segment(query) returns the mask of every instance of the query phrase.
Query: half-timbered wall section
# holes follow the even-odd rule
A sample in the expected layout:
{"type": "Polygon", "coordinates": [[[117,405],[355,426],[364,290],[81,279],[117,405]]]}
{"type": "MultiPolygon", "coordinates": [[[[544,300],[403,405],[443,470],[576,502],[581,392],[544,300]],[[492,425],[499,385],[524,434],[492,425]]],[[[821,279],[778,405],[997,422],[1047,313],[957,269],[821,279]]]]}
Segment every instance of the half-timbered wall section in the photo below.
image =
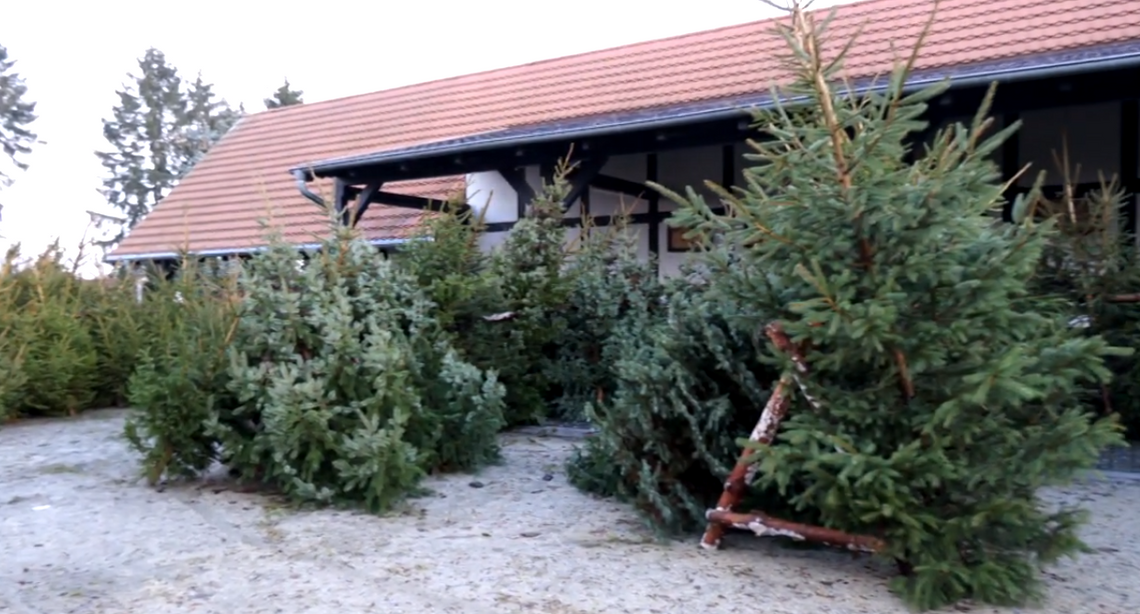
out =
{"type": "MultiPolygon", "coordinates": [[[[615,156],[607,159],[579,198],[566,207],[567,243],[578,239],[583,214],[599,226],[606,227],[615,216],[628,215],[629,231],[636,234],[639,253],[646,257],[652,253],[657,254],[661,272],[664,276],[676,272],[684,256],[684,246],[676,235],[670,241],[670,230],[664,221],[677,205],[646,186],[645,181],[654,181],[683,194],[687,186],[692,187],[715,205],[716,196],[705,187],[705,180],[711,180],[727,186],[740,182],[740,164],[745,144],[734,145],[713,145],[652,153],[615,156]]],[[[519,193],[503,173],[492,171],[467,174],[467,202],[483,218],[489,229],[484,237],[483,246],[490,250],[502,242],[521,213],[519,193]]],[[[526,189],[538,191],[542,184],[542,177],[550,170],[533,164],[525,168],[526,189]]]]}
{"type": "MultiPolygon", "coordinates": [[[[630,232],[636,233],[641,255],[657,254],[662,276],[675,274],[685,255],[677,235],[670,241],[670,230],[665,221],[677,205],[644,185],[652,180],[682,194],[688,185],[704,195],[715,207],[718,198],[704,186],[707,179],[728,186],[742,183],[745,143],[712,145],[607,158],[580,198],[566,209],[568,243],[578,238],[578,224],[583,212],[605,225],[610,217],[624,211],[631,218],[630,232]]],[[[1080,172],[1072,178],[1080,191],[1098,186],[1102,175],[1106,178],[1118,177],[1130,193],[1135,193],[1140,170],[1140,114],[1135,100],[1119,101],[1000,113],[997,122],[998,126],[1021,119],[1023,128],[993,157],[1008,180],[1029,164],[1029,170],[1021,174],[1013,190],[1027,190],[1041,170],[1047,171],[1046,187],[1058,188],[1064,180],[1055,160],[1067,146],[1071,168],[1080,172]]],[[[490,229],[484,238],[483,247],[491,250],[502,241],[521,213],[519,193],[505,174],[494,171],[467,174],[467,200],[474,209],[483,213],[490,229]]],[[[549,167],[525,166],[526,190],[538,190],[549,167]]],[[[939,118],[937,125],[970,121],[968,114],[939,118]]],[[[1135,200],[1126,204],[1124,215],[1135,226],[1135,200]]]]}

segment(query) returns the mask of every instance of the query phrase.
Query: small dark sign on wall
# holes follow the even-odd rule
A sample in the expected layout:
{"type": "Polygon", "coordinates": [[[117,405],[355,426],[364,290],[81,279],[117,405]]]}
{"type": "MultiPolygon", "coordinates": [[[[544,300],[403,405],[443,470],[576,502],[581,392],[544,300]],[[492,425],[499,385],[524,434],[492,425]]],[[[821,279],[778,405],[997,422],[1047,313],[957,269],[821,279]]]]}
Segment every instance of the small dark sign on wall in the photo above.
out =
{"type": "Polygon", "coordinates": [[[669,252],[687,252],[692,251],[693,246],[690,241],[685,238],[686,229],[679,228],[667,227],[667,247],[669,252]]]}

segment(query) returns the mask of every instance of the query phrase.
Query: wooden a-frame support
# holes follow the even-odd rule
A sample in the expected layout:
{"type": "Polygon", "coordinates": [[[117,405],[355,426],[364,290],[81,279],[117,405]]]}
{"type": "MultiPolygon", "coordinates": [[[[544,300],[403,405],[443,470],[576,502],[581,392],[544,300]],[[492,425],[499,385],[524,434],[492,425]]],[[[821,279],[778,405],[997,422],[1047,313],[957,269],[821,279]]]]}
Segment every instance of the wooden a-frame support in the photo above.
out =
{"type": "MultiPolygon", "coordinates": [[[[715,509],[708,510],[706,517],[709,522],[700,543],[706,549],[717,549],[727,528],[750,530],[758,536],[782,536],[801,541],[810,541],[862,552],[876,552],[883,549],[884,543],[876,537],[851,534],[827,528],[779,519],[758,511],[740,513],[735,511],[758,467],[750,462],[751,452],[744,449],[728,478],[715,509]]],[[[792,386],[796,384],[812,406],[819,407],[819,401],[809,393],[802,378],[810,372],[803,355],[803,348],[793,345],[778,323],[771,323],[765,329],[765,334],[779,350],[790,355],[794,368],[779,379],[749,439],[763,445],[771,445],[780,423],[788,411],[792,386]]]]}

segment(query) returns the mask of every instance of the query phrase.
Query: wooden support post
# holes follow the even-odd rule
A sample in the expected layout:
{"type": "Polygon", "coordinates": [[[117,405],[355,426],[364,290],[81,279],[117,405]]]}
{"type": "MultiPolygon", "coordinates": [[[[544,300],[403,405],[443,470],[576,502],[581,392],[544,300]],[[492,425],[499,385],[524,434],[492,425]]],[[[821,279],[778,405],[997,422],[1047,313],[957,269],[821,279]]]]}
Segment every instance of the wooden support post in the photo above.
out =
{"type": "MultiPolygon", "coordinates": [[[[757,468],[751,461],[751,452],[745,448],[730,474],[716,508],[706,512],[708,524],[700,543],[704,549],[717,549],[727,527],[749,530],[758,536],[784,536],[800,541],[810,541],[861,552],[878,552],[884,548],[884,543],[876,537],[851,534],[827,528],[779,519],[756,510],[747,514],[734,512],[755,475],[757,468]]],[[[779,350],[788,354],[793,359],[793,369],[783,375],[778,382],[748,440],[765,445],[771,445],[790,404],[790,389],[794,382],[812,405],[818,409],[821,405],[819,400],[810,394],[802,377],[810,372],[803,355],[803,348],[793,344],[777,323],[771,323],[765,329],[766,335],[779,350]]]]}

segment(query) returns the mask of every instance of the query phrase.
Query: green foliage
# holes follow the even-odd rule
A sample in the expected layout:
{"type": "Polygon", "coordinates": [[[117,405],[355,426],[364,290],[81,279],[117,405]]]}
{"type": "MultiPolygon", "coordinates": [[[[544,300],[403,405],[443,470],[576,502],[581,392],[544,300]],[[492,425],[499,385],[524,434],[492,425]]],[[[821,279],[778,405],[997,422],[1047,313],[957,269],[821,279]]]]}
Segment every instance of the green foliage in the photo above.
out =
{"type": "Polygon", "coordinates": [[[479,248],[483,224],[469,209],[450,202],[440,213],[427,216],[408,242],[391,258],[397,267],[412,277],[417,285],[435,305],[435,314],[441,329],[449,333],[451,340],[467,359],[475,361],[482,366],[488,366],[489,355],[485,355],[487,327],[483,317],[503,311],[504,303],[497,281],[488,271],[489,257],[479,248]]]}
{"type": "Polygon", "coordinates": [[[266,110],[302,104],[304,91],[293,89],[287,78],[284,83],[275,91],[272,96],[263,100],[266,110]]]}
{"type": "MultiPolygon", "coordinates": [[[[165,343],[166,313],[150,304],[138,304],[134,277],[126,274],[87,280],[76,275],[77,263],[66,264],[63,251],[55,243],[35,258],[23,259],[17,246],[8,252],[0,269],[0,369],[4,375],[0,393],[0,414],[8,418],[71,415],[94,408],[120,406],[126,402],[128,381],[134,372],[142,352],[165,343]]],[[[82,251],[75,262],[82,262],[82,251]]]]}
{"type": "Polygon", "coordinates": [[[447,469],[471,469],[496,456],[495,435],[501,425],[503,390],[494,377],[460,360],[433,313],[434,307],[411,277],[382,258],[371,246],[340,229],[299,268],[294,250],[282,244],[251,260],[243,272],[241,286],[246,297],[234,342],[230,349],[232,385],[241,402],[232,419],[255,425],[252,438],[238,428],[222,425],[218,432],[231,464],[247,477],[270,482],[296,497],[327,502],[357,500],[373,511],[383,509],[410,490],[424,472],[447,469]]]}
{"type": "Polygon", "coordinates": [[[1080,551],[1078,510],[1049,510],[1037,496],[1040,487],[1068,482],[1078,470],[1092,467],[1103,447],[1120,441],[1115,423],[1088,415],[1081,398],[1085,385],[1109,380],[1104,358],[1119,353],[1102,338],[1072,331],[1065,304],[1032,300],[1030,284],[1053,228],[1049,224],[998,225],[989,220],[1001,198],[1003,184],[989,156],[1017,126],[986,137],[985,107],[969,126],[955,125],[937,135],[929,155],[911,162],[906,137],[924,128],[925,102],[945,89],[945,84],[904,96],[905,66],[892,75],[887,92],[851,98],[830,90],[843,59],[818,61],[820,30],[799,10],[783,33],[793,52],[784,62],[796,81],[781,93],[814,109],[809,122],[779,107],[756,118],[765,138],[752,143],[746,188],[723,195],[729,212],[719,215],[691,192],[676,220],[719,245],[703,258],[724,301],[748,306],[734,316],[734,325],[756,331],[775,318],[796,343],[805,343],[812,372],[805,382],[823,403],[815,409],[799,398],[781,428],[778,446],[753,447],[758,462],[757,487],[779,489],[793,505],[834,529],[880,536],[888,546],[879,556],[899,562],[906,574],[892,585],[910,604],[929,609],[966,598],[995,603],[1018,603],[1038,597],[1037,566],[1080,551]]]}
{"type": "Polygon", "coordinates": [[[154,485],[162,476],[192,477],[209,468],[219,456],[219,441],[212,427],[217,418],[236,405],[235,397],[229,390],[229,378],[226,350],[237,323],[236,296],[231,278],[207,276],[196,261],[185,259],[173,280],[155,280],[144,296],[143,307],[153,325],[146,331],[154,337],[152,343],[143,345],[128,381],[129,404],[134,410],[127,420],[124,431],[128,442],[142,457],[143,468],[149,482],[154,485]]]}
{"type": "MultiPolygon", "coordinates": [[[[495,375],[465,361],[441,321],[454,322],[454,303],[442,307],[430,297],[447,295],[445,284],[424,289],[407,269],[391,262],[347,228],[334,228],[314,252],[302,255],[278,237],[271,237],[270,248],[237,267],[235,287],[211,286],[203,274],[188,276],[176,302],[156,295],[154,299],[183,314],[170,314],[169,344],[149,354],[131,382],[131,403],[141,408],[128,426],[128,436],[142,454],[150,477],[197,475],[218,460],[240,477],[267,485],[301,501],[359,505],[380,512],[415,489],[422,476],[435,471],[472,470],[498,457],[497,434],[502,425],[504,388],[495,375]]],[[[432,254],[423,253],[408,260],[430,262],[432,254]]]]}
{"type": "Polygon", "coordinates": [[[20,330],[23,320],[20,314],[16,293],[24,284],[18,283],[17,270],[18,246],[7,251],[4,261],[0,265],[0,425],[19,416],[21,403],[21,392],[26,388],[27,376],[23,368],[27,347],[24,334],[20,330]]]}
{"type": "Polygon", "coordinates": [[[124,275],[85,280],[74,273],[78,265],[65,263],[63,251],[55,243],[35,258],[23,259],[17,246],[9,251],[0,270],[0,353],[4,354],[3,403],[8,418],[71,415],[88,409],[123,405],[128,381],[137,366],[140,352],[164,342],[164,313],[136,301],[134,276],[124,275]]]}
{"type": "Polygon", "coordinates": [[[504,313],[512,314],[510,320],[495,327],[485,337],[485,354],[479,359],[496,364],[507,391],[507,422],[512,425],[537,422],[547,415],[549,404],[560,394],[550,378],[558,346],[566,331],[567,321],[564,312],[572,287],[571,279],[566,270],[566,232],[562,225],[563,203],[571,188],[567,178],[571,169],[564,164],[556,172],[552,182],[547,183],[528,207],[526,216],[513,227],[506,240],[492,254],[487,273],[498,286],[504,313]]]}
{"type": "Polygon", "coordinates": [[[85,301],[96,295],[95,291],[88,291],[88,284],[65,268],[59,247],[54,245],[30,263],[20,267],[18,249],[9,250],[0,279],[0,328],[5,338],[4,345],[17,349],[18,359],[9,360],[9,368],[18,370],[22,385],[7,384],[9,413],[16,416],[51,416],[70,415],[89,408],[95,399],[98,357],[93,337],[84,319],[75,317],[85,309],[85,301]]]}
{"type": "Polygon", "coordinates": [[[636,236],[619,217],[617,224],[600,229],[586,224],[564,267],[568,288],[565,307],[561,311],[566,323],[557,344],[554,357],[549,366],[548,377],[560,392],[551,402],[553,414],[563,419],[580,420],[585,418],[588,404],[603,402],[613,394],[617,386],[616,370],[622,346],[612,342],[621,336],[627,314],[645,315],[649,305],[657,306],[663,296],[655,261],[640,258],[636,246],[636,236]]]}
{"type": "Polygon", "coordinates": [[[210,85],[200,77],[191,82],[186,82],[161,51],[150,47],[138,61],[139,75],[129,75],[130,83],[117,93],[119,102],[112,110],[110,119],[103,119],[103,134],[108,143],[109,150],[96,153],[106,173],[101,191],[110,205],[125,214],[126,222],[118,234],[107,241],[104,245],[116,245],[173,187],[211,147],[236,123],[243,113],[241,109],[233,109],[223,100],[217,98],[210,85]]]}
{"type": "Polygon", "coordinates": [[[22,369],[22,356],[19,352],[20,348],[13,348],[7,344],[8,339],[0,339],[0,356],[0,383],[0,426],[17,417],[17,405],[19,398],[18,392],[26,385],[26,376],[22,369]]]}
{"type": "MultiPolygon", "coordinates": [[[[1136,299],[1140,284],[1140,269],[1133,235],[1121,232],[1119,214],[1129,197],[1115,181],[1101,180],[1101,185],[1078,199],[1066,153],[1057,162],[1064,183],[1056,196],[1036,198],[1025,211],[1030,219],[1047,220],[1058,228],[1042,250],[1042,262],[1033,281],[1036,294],[1065,299],[1074,306],[1074,323],[1088,335],[1099,335],[1115,346],[1133,348],[1140,344],[1140,303],[1136,299]]],[[[1106,414],[1117,412],[1130,439],[1140,439],[1140,360],[1133,354],[1109,356],[1106,361],[1115,376],[1110,383],[1092,383],[1088,387],[1089,405],[1106,414]]]]}
{"type": "Polygon", "coordinates": [[[587,407],[587,415],[599,432],[571,460],[568,471],[573,483],[584,490],[631,501],[644,518],[660,533],[686,532],[703,523],[706,509],[714,503],[739,452],[736,439],[750,431],[767,396],[773,372],[755,361],[758,349],[751,332],[732,325],[741,315],[743,306],[715,299],[709,287],[717,278],[701,279],[698,271],[690,271],[685,278],[670,280],[662,289],[634,284],[626,294],[628,305],[605,342],[605,351],[614,365],[615,393],[587,407]]]}

